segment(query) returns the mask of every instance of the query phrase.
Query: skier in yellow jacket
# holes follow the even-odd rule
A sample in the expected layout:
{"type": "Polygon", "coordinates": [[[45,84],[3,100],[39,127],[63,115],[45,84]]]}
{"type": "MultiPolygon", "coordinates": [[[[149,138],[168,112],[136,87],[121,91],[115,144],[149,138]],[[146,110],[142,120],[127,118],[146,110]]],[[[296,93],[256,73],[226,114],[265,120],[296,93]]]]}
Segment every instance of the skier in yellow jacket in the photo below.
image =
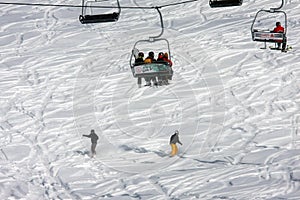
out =
{"type": "Polygon", "coordinates": [[[177,129],[174,134],[171,136],[170,140],[170,144],[172,149],[171,156],[173,156],[177,154],[178,153],[178,149],[176,143],[179,143],[181,146],[182,144],[179,139],[179,132],[177,129]]]}

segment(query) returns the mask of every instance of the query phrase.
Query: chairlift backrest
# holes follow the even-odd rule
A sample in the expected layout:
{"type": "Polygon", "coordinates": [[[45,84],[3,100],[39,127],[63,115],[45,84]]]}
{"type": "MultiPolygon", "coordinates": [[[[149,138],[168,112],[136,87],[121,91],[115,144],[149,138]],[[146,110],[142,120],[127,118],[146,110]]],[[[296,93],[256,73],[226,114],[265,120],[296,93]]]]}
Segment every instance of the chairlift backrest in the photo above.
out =
{"type": "Polygon", "coordinates": [[[269,42],[275,42],[279,43],[283,42],[285,35],[284,33],[276,33],[268,32],[256,31],[258,32],[254,32],[252,36],[254,41],[269,42]]]}
{"type": "Polygon", "coordinates": [[[96,0],[92,1],[86,0],[88,1],[82,0],[82,13],[79,17],[79,21],[83,24],[94,23],[101,23],[110,22],[114,22],[118,21],[120,13],[121,13],[121,9],[120,5],[119,0],[117,0],[118,10],[119,11],[111,13],[103,14],[91,14],[93,13],[87,14],[87,12],[86,12],[88,5],[88,3],[98,3],[100,2],[96,0]]]}
{"type": "Polygon", "coordinates": [[[211,8],[220,7],[238,6],[241,6],[243,2],[243,0],[210,0],[209,3],[209,4],[211,8]]]}

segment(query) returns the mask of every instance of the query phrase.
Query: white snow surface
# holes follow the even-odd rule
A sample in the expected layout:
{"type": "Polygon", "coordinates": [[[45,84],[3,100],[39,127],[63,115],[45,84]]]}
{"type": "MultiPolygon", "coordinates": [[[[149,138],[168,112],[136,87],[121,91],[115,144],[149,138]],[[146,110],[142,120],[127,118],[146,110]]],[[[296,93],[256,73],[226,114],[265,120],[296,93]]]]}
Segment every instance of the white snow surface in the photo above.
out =
{"type": "MultiPolygon", "coordinates": [[[[257,10],[280,6],[281,1],[267,0],[262,1],[244,0],[242,7],[210,8],[207,0],[161,8],[165,29],[162,37],[169,40],[172,55],[174,75],[168,86],[138,88],[137,81],[133,76],[129,64],[130,54],[135,42],[161,33],[159,18],[155,9],[122,9],[119,21],[115,23],[89,24],[83,25],[78,20],[81,8],[1,5],[0,62],[1,71],[0,122],[0,199],[27,199],[31,200],[52,199],[98,199],[121,200],[136,199],[151,200],[178,199],[182,200],[203,199],[259,200],[300,199],[300,107],[300,54],[298,49],[300,26],[300,0],[286,0],[283,9],[288,15],[288,44],[294,48],[286,53],[268,49],[262,50],[263,43],[254,42],[251,38],[250,28],[257,10]],[[170,157],[169,137],[179,129],[181,143],[178,156],[170,157]],[[81,135],[88,134],[93,128],[100,138],[97,147],[97,156],[90,158],[90,139],[81,135]]],[[[155,1],[121,0],[121,6],[156,6],[181,2],[172,0],[155,1]]],[[[64,4],[82,5],[80,0],[18,0],[17,2],[64,4]]],[[[165,45],[153,43],[151,48],[166,50],[165,45]]],[[[101,5],[116,5],[105,0],[101,5]]],[[[273,28],[277,19],[267,26],[273,28]]]]}

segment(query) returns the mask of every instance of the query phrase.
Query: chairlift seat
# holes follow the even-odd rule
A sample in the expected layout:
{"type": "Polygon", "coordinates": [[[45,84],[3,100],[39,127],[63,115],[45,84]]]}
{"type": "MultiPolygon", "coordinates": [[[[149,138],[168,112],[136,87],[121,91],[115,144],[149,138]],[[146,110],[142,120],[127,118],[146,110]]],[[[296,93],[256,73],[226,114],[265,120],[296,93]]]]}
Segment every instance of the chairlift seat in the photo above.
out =
{"type": "Polygon", "coordinates": [[[284,41],[285,35],[284,33],[276,33],[269,31],[257,30],[255,29],[252,33],[253,41],[267,42],[271,42],[282,43],[284,41]]]}
{"type": "Polygon", "coordinates": [[[147,64],[137,65],[132,67],[132,72],[134,77],[138,78],[153,77],[167,77],[171,78],[171,77],[173,73],[172,69],[170,66],[170,65],[163,63],[149,63],[147,64]]]}
{"type": "Polygon", "coordinates": [[[119,15],[120,14],[115,12],[113,13],[106,14],[92,15],[81,15],[79,16],[79,20],[82,24],[93,23],[98,23],[113,22],[118,21],[119,15]]]}
{"type": "Polygon", "coordinates": [[[92,6],[88,6],[90,3],[101,3],[100,1],[96,0],[82,0],[82,12],[80,16],[79,15],[79,20],[82,24],[95,23],[115,22],[118,21],[121,11],[119,0],[117,0],[118,9],[119,10],[114,12],[103,14],[93,14],[91,9],[90,13],[89,11],[88,13],[87,8],[90,7],[92,8],[92,6]]]}
{"type": "Polygon", "coordinates": [[[243,0],[210,0],[209,3],[210,7],[214,8],[215,7],[222,7],[237,6],[241,6],[243,2],[243,0]]]}

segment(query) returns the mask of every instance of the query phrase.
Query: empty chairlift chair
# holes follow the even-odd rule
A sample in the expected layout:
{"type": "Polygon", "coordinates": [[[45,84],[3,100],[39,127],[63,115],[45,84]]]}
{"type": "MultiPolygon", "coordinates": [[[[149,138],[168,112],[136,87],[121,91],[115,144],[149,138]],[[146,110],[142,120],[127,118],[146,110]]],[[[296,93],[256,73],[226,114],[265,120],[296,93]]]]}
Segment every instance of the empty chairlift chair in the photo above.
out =
{"type": "MultiPolygon", "coordinates": [[[[118,21],[120,13],[121,13],[121,9],[120,5],[119,0],[117,0],[117,4],[118,10],[114,12],[110,13],[100,14],[93,14],[91,10],[88,14],[87,9],[88,7],[93,8],[96,10],[97,10],[97,6],[98,4],[99,8],[101,7],[100,5],[101,1],[97,0],[92,1],[88,1],[82,0],[82,13],[79,17],[79,21],[83,24],[93,23],[97,23],[114,22],[118,21]]],[[[105,8],[104,6],[101,8],[105,8]]]]}
{"type": "Polygon", "coordinates": [[[217,7],[222,7],[237,6],[241,6],[243,2],[243,0],[210,0],[209,3],[210,7],[214,8],[217,7]]]}

